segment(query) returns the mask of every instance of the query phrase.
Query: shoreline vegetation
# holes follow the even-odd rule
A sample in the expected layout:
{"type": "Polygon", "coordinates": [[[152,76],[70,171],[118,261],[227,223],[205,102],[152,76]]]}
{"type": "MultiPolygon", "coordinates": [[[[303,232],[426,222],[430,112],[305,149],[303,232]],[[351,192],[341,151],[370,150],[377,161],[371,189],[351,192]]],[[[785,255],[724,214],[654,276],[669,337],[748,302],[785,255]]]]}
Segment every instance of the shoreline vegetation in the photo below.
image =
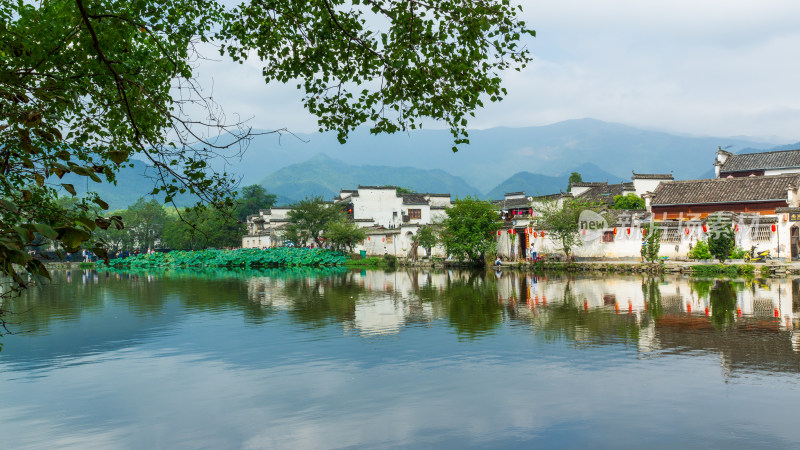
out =
{"type": "Polygon", "coordinates": [[[258,267],[268,267],[334,266],[341,265],[348,260],[348,256],[340,252],[322,249],[292,248],[281,247],[266,249],[206,250],[194,251],[174,251],[166,253],[158,252],[114,259],[110,260],[108,266],[101,261],[97,263],[97,267],[132,268],[204,267],[239,267],[243,268],[258,267]]]}
{"type": "MultiPolygon", "coordinates": [[[[389,270],[412,267],[428,268],[473,267],[469,264],[447,261],[441,258],[426,259],[414,261],[395,257],[391,255],[362,257],[324,249],[284,248],[256,249],[182,251],[144,254],[123,258],[111,259],[108,265],[100,261],[96,263],[79,263],[77,268],[113,268],[122,269],[223,267],[238,268],[326,267],[337,266],[353,269],[389,270]]],[[[645,263],[634,261],[539,261],[534,263],[526,262],[505,262],[498,268],[506,270],[582,272],[635,273],[659,274],[674,273],[702,276],[734,276],[757,277],[800,275],[800,268],[777,262],[764,264],[743,264],[735,263],[721,264],[674,262],[645,263]]],[[[65,263],[49,263],[48,265],[61,267],[65,263]]],[[[486,265],[492,269],[497,267],[486,265]]]]}

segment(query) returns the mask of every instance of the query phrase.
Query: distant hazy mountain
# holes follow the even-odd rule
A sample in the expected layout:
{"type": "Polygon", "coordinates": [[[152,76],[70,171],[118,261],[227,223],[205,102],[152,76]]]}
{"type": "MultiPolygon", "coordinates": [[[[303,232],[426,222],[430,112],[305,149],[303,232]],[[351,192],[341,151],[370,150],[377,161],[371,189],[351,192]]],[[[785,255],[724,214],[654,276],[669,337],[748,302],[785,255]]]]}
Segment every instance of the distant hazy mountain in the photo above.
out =
{"type": "Polygon", "coordinates": [[[274,135],[256,137],[242,159],[230,162],[225,170],[242,175],[245,185],[257,182],[276,170],[305,161],[317,154],[324,153],[347,164],[410,167],[426,170],[439,169],[458,177],[481,190],[489,191],[512,174],[523,171],[557,177],[567,175],[575,166],[590,162],[604,171],[626,179],[632,171],[644,173],[674,173],[677,179],[691,178],[711,168],[717,146],[728,147],[732,152],[747,148],[769,148],[773,145],[738,138],[685,136],[639,129],[633,127],[590,119],[566,121],[545,126],[518,128],[497,128],[470,131],[471,144],[454,153],[450,150],[451,136],[447,130],[419,130],[405,134],[375,135],[360,129],[352,133],[346,145],[340,145],[332,133],[302,134],[297,138],[285,135],[279,139],[274,135]]]}
{"type": "MultiPolygon", "coordinates": [[[[632,171],[643,173],[673,173],[677,179],[694,178],[712,173],[716,148],[720,146],[734,152],[773,150],[773,145],[735,138],[681,136],[581,118],[545,126],[520,128],[497,128],[470,131],[471,144],[457,153],[451,152],[451,136],[447,130],[421,130],[405,134],[372,135],[366,130],[356,130],[345,145],[340,145],[333,133],[285,135],[279,139],[274,135],[257,136],[240,159],[211,161],[212,166],[242,179],[241,186],[265,181],[265,186],[287,200],[302,198],[304,194],[315,193],[329,197],[340,189],[372,184],[397,184],[421,191],[441,191],[460,196],[488,191],[494,198],[499,193],[521,190],[532,193],[551,193],[567,187],[563,180],[578,167],[590,167],[600,171],[595,175],[584,169],[577,169],[587,181],[628,180],[632,171]],[[322,153],[332,156],[315,167],[301,164],[322,153]]],[[[98,192],[115,208],[125,207],[152,190],[153,182],[146,177],[147,165],[137,160],[134,168],[122,170],[117,187],[89,182],[89,188],[98,192]]],[[[67,180],[80,191],[85,191],[87,181],[82,176],[67,180]]],[[[799,148],[800,143],[777,148],[799,148]]],[[[184,197],[181,204],[193,203],[190,198],[184,197]]]]}
{"type": "Polygon", "coordinates": [[[498,185],[486,194],[487,198],[493,200],[502,199],[505,193],[513,192],[524,191],[529,195],[546,195],[566,191],[568,184],[569,175],[572,171],[580,173],[584,181],[618,183],[631,180],[629,179],[624,179],[612,174],[607,173],[593,164],[587,163],[577,167],[562,176],[555,177],[523,171],[515,174],[498,185]]]}
{"type": "Polygon", "coordinates": [[[290,203],[304,198],[310,195],[319,195],[329,200],[337,195],[341,189],[355,189],[360,185],[393,185],[405,187],[419,192],[446,193],[461,197],[469,195],[482,197],[480,191],[460,178],[449,174],[441,170],[424,170],[410,167],[370,166],[351,165],[325,155],[320,154],[304,162],[287,166],[266,177],[259,183],[270,192],[277,194],[279,203],[290,203]]]}
{"type": "MultiPolygon", "coordinates": [[[[64,183],[73,185],[78,196],[83,196],[88,190],[99,194],[100,198],[107,202],[111,211],[128,207],[142,197],[148,199],[155,198],[159,201],[163,200],[163,194],[155,197],[149,195],[155,187],[154,172],[145,162],[133,160],[133,167],[122,168],[117,175],[117,186],[106,183],[96,183],[85,177],[69,173],[64,175],[63,179],[59,180],[54,177],[50,181],[54,183],[64,183]]],[[[190,195],[182,195],[177,197],[175,203],[179,206],[186,206],[196,203],[190,195]]],[[[63,189],[59,195],[70,196],[63,189]]]]}

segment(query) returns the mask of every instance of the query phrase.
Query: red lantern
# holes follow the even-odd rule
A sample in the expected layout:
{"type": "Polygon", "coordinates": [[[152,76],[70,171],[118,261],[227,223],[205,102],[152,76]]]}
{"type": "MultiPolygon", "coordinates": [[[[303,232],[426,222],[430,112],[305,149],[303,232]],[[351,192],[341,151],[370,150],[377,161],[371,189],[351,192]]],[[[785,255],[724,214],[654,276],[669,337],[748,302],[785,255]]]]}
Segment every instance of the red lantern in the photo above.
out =
{"type": "Polygon", "coordinates": [[[706,233],[708,229],[707,226],[707,224],[703,224],[702,227],[703,232],[706,233]]]}
{"type": "Polygon", "coordinates": [[[586,229],[583,229],[582,231],[583,235],[586,235],[586,229]]]}
{"type": "Polygon", "coordinates": [[[545,233],[543,230],[541,233],[541,237],[544,238],[545,234],[545,233]]]}
{"type": "Polygon", "coordinates": [[[784,214],[783,217],[783,221],[786,222],[788,221],[789,216],[788,214],[784,214]]]}
{"type": "Polygon", "coordinates": [[[739,231],[739,227],[738,224],[734,224],[734,232],[738,232],[739,231]]]}
{"type": "Polygon", "coordinates": [[[771,230],[772,232],[776,232],[777,228],[776,224],[772,224],[771,226],[771,230]]]}
{"type": "Polygon", "coordinates": [[[685,233],[687,236],[690,232],[689,228],[687,226],[685,229],[685,233]]]}
{"type": "Polygon", "coordinates": [[[631,229],[629,228],[626,229],[627,235],[630,235],[631,233],[631,229]]]}
{"type": "Polygon", "coordinates": [[[644,228],[642,230],[642,235],[645,236],[647,235],[647,230],[648,229],[644,228]]]}
{"type": "Polygon", "coordinates": [[[502,232],[503,231],[499,230],[497,232],[498,236],[501,236],[502,232]]]}
{"type": "Polygon", "coordinates": [[[533,211],[531,207],[529,210],[529,215],[533,215],[532,214],[533,211]]]}
{"type": "Polygon", "coordinates": [[[538,237],[538,233],[534,231],[533,233],[533,237],[536,238],[538,237]]]}
{"type": "Polygon", "coordinates": [[[385,242],[385,237],[383,237],[382,240],[382,242],[385,242]]]}
{"type": "Polygon", "coordinates": [[[613,234],[616,235],[617,235],[617,230],[616,226],[613,230],[613,234]]]}
{"type": "Polygon", "coordinates": [[[371,237],[368,237],[368,240],[371,241],[371,237]]]}

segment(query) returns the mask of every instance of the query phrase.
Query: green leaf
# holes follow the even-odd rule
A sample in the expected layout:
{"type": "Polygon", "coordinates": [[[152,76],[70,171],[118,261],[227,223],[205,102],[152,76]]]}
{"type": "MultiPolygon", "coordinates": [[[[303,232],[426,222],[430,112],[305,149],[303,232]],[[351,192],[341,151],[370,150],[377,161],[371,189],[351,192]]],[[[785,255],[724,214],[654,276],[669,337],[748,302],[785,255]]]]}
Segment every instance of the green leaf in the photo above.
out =
{"type": "Polygon", "coordinates": [[[62,187],[73,196],[76,196],[76,191],[73,185],[71,184],[61,183],[62,187]]]}
{"type": "Polygon", "coordinates": [[[48,225],[44,224],[34,224],[33,226],[38,233],[45,237],[49,239],[58,239],[58,234],[53,228],[48,225]]]}
{"type": "Polygon", "coordinates": [[[104,201],[98,197],[97,197],[93,199],[94,203],[95,203],[101,207],[102,209],[107,210],[109,207],[109,205],[104,201]]]}
{"type": "Polygon", "coordinates": [[[68,227],[59,227],[55,229],[59,235],[58,239],[64,244],[67,249],[73,251],[79,248],[83,243],[89,239],[91,235],[86,231],[81,229],[67,226],[68,227]]]}
{"type": "Polygon", "coordinates": [[[107,155],[110,160],[117,164],[121,164],[125,162],[128,158],[128,153],[124,151],[112,151],[107,153],[107,155]]]}

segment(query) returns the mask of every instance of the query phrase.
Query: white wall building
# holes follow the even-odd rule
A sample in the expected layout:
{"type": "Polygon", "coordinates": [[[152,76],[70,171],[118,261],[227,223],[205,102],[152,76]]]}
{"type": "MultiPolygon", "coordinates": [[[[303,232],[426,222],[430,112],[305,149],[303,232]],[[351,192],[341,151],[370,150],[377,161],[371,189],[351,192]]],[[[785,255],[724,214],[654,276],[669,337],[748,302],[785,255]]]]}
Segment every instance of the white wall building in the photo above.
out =
{"type": "MultiPolygon", "coordinates": [[[[366,229],[368,238],[353,250],[364,250],[369,255],[378,255],[391,254],[398,257],[407,257],[412,247],[412,239],[422,226],[438,222],[446,216],[445,210],[452,205],[450,194],[412,193],[399,195],[395,186],[360,186],[354,190],[341,190],[333,203],[343,208],[353,222],[366,229]]],[[[287,217],[290,207],[275,207],[269,210],[263,210],[247,219],[248,234],[242,238],[242,248],[264,248],[284,245],[281,230],[289,222],[287,217]]],[[[437,256],[444,256],[443,248],[435,248],[432,253],[437,256]]],[[[425,250],[420,248],[417,256],[425,256],[425,250]]]]}

